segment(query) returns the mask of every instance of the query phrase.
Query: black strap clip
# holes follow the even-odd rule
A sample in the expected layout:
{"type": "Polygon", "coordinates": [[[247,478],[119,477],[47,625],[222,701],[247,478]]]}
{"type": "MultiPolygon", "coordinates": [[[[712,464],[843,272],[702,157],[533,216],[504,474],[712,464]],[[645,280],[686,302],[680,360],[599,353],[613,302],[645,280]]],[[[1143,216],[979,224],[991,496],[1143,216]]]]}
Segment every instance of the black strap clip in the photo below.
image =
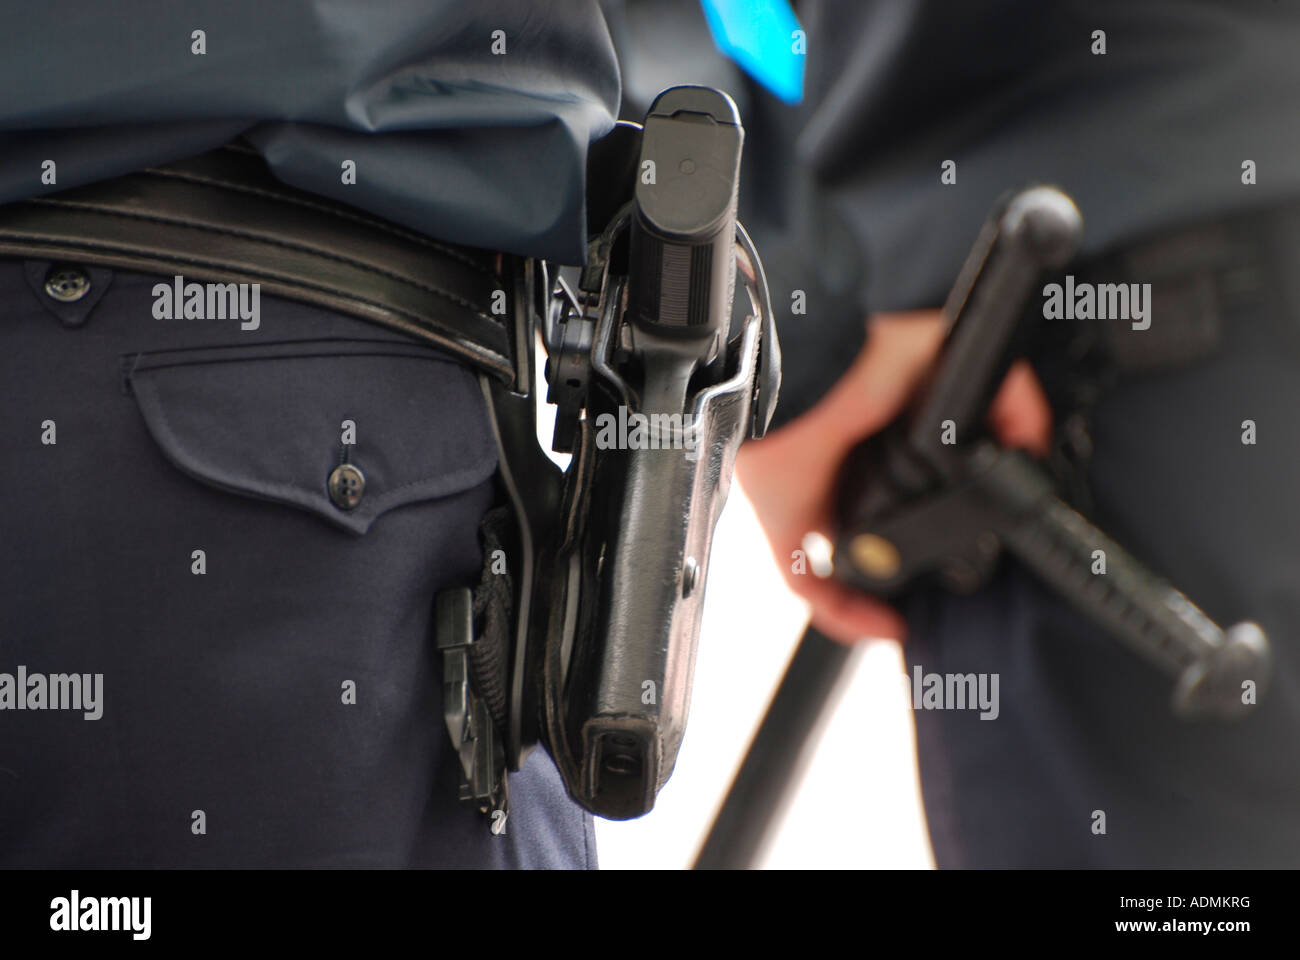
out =
{"type": "Polygon", "coordinates": [[[470,588],[458,587],[441,591],[436,601],[436,629],[438,649],[442,652],[443,712],[450,739],[458,754],[461,770],[460,799],[475,806],[491,818],[491,829],[494,834],[503,833],[509,812],[509,796],[504,747],[486,702],[477,693],[471,680],[472,649],[477,640],[473,625],[473,597],[470,588]]]}

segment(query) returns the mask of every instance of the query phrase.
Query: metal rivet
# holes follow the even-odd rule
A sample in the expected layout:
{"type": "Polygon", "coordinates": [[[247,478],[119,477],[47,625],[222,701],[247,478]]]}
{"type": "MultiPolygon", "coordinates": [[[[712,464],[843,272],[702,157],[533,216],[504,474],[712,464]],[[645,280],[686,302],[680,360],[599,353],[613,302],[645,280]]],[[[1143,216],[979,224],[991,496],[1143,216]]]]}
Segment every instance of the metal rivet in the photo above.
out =
{"type": "Polygon", "coordinates": [[[693,557],[687,556],[684,561],[682,577],[682,592],[683,598],[689,597],[697,584],[699,572],[698,566],[696,561],[693,557]]]}
{"type": "Polygon", "coordinates": [[[91,284],[88,274],[79,267],[71,265],[57,265],[51,269],[46,278],[44,288],[46,294],[59,302],[68,303],[79,301],[90,292],[91,284]]]}
{"type": "Polygon", "coordinates": [[[332,471],[328,479],[328,490],[331,501],[341,510],[351,510],[357,507],[362,499],[365,487],[365,477],[361,470],[352,464],[341,464],[332,471]]]}
{"type": "Polygon", "coordinates": [[[853,563],[861,572],[875,579],[886,580],[896,575],[901,567],[901,558],[898,550],[889,540],[874,534],[864,533],[852,538],[849,547],[853,563]]]}

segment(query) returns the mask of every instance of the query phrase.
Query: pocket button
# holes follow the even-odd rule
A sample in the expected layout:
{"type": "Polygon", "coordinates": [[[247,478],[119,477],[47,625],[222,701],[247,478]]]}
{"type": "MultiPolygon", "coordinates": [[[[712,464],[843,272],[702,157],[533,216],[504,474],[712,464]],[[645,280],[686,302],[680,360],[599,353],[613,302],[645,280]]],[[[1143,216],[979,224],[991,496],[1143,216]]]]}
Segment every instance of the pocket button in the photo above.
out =
{"type": "Polygon", "coordinates": [[[361,470],[352,464],[341,464],[332,471],[328,479],[328,488],[330,499],[338,509],[348,511],[355,509],[361,502],[365,487],[365,477],[361,470]]]}
{"type": "Polygon", "coordinates": [[[44,290],[51,298],[62,303],[71,303],[81,300],[91,290],[91,281],[86,272],[79,267],[60,263],[51,269],[45,281],[44,290]]]}

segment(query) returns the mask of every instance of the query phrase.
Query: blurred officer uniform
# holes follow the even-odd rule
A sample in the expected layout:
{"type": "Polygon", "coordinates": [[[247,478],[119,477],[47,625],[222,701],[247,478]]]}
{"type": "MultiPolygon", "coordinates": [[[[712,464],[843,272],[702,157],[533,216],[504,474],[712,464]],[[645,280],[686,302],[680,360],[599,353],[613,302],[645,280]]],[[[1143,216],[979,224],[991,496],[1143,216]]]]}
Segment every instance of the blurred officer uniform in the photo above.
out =
{"type": "MultiPolygon", "coordinates": [[[[1300,170],[1299,12],[1276,2],[1000,2],[960,4],[914,0],[808,0],[795,4],[807,42],[807,86],[801,106],[786,106],[751,82],[743,84],[747,139],[743,217],[763,252],[782,335],[784,380],[777,422],[789,423],[816,402],[858,354],[868,313],[939,307],[985,217],[1003,190],[1036,181],[1058,184],[1075,198],[1085,218],[1085,245],[1069,271],[1082,281],[1152,284],[1150,329],[1048,321],[1036,295],[1027,308],[1040,339],[1033,359],[1071,448],[1059,456],[1098,523],[1224,625],[1254,618],[1274,642],[1274,684],[1252,715],[1237,723],[1176,721],[1167,707],[1171,681],[1144,665],[1010,561],[993,584],[972,597],[919,588],[905,601],[907,671],[1000,674],[1001,715],[985,722],[975,710],[915,710],[921,780],[935,857],[940,866],[1273,867],[1300,863],[1300,758],[1291,746],[1300,730],[1300,609],[1295,598],[1300,530],[1290,519],[1300,477],[1300,170]],[[806,316],[788,310],[795,289],[805,293],[806,316]],[[1246,419],[1258,430],[1255,444],[1242,443],[1246,419]]],[[[629,16],[662,26],[671,7],[685,36],[702,17],[690,3],[626,3],[629,16]]],[[[718,56],[681,80],[716,70],[718,56]]],[[[625,69],[625,92],[638,87],[625,69]]]]}

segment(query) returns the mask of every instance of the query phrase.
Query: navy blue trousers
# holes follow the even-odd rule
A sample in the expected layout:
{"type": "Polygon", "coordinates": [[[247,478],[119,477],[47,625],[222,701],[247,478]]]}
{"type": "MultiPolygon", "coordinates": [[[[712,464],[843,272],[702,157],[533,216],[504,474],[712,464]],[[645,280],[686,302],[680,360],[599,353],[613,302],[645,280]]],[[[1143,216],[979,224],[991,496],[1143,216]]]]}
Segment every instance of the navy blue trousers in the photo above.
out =
{"type": "Polygon", "coordinates": [[[90,292],[64,304],[44,291],[50,263],[0,261],[0,423],[7,488],[0,506],[0,866],[584,867],[596,862],[590,818],[567,798],[547,758],[536,752],[511,784],[512,813],[502,836],[456,800],[456,765],[441,716],[440,668],[430,628],[435,594],[448,584],[475,584],[480,566],[477,526],[491,499],[496,453],[478,383],[467,369],[433,350],[366,322],[287,300],[262,296],[258,329],[241,329],[240,319],[158,319],[153,286],[173,279],[90,268],[90,292]],[[344,461],[361,470],[366,486],[353,510],[341,510],[328,495],[327,478],[344,461]],[[67,675],[100,676],[95,711],[72,708],[67,675]],[[20,667],[28,677],[23,710],[5,699],[4,674],[13,693],[20,667]]]}

